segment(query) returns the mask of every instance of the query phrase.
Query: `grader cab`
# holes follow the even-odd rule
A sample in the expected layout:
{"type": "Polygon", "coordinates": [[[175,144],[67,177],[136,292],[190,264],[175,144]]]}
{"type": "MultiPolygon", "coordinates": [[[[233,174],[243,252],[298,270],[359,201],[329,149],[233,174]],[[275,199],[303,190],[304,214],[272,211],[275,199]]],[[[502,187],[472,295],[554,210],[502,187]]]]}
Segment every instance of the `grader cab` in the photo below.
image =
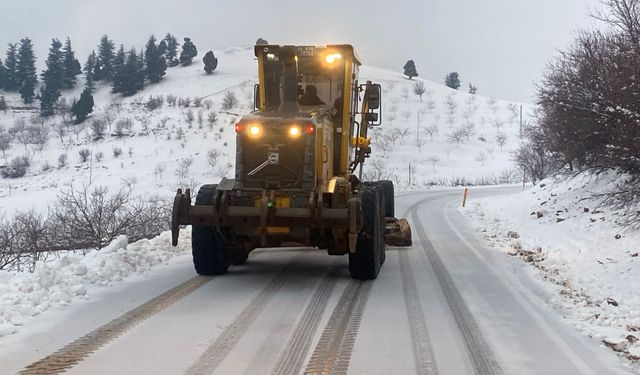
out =
{"type": "Polygon", "coordinates": [[[172,242],[177,245],[180,226],[192,224],[192,252],[196,273],[203,275],[225,274],[231,264],[238,265],[246,262],[249,252],[258,247],[310,246],[325,249],[331,255],[348,255],[351,277],[358,279],[375,279],[385,259],[385,240],[389,245],[411,246],[411,231],[406,219],[394,219],[394,190],[392,181],[362,182],[362,167],[371,150],[368,129],[381,124],[381,86],[368,81],[362,84],[358,80],[359,61],[351,45],[298,46],[259,45],[255,47],[259,73],[259,83],[255,89],[255,111],[243,117],[236,125],[236,166],[234,179],[223,179],[216,185],[205,185],[200,188],[192,206],[190,191],[179,189],[174,201],[172,217],[172,242]]]}

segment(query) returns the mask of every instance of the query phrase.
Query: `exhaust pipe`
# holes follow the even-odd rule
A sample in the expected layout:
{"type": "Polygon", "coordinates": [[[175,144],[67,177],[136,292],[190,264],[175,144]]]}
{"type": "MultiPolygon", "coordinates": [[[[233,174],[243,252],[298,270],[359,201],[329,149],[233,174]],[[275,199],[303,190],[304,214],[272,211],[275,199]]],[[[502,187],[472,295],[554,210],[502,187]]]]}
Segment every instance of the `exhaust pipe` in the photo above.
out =
{"type": "Polygon", "coordinates": [[[283,84],[281,105],[279,109],[280,112],[291,113],[298,113],[300,110],[298,103],[298,73],[295,47],[291,46],[283,46],[280,50],[280,54],[279,58],[282,63],[283,80],[283,84]]]}

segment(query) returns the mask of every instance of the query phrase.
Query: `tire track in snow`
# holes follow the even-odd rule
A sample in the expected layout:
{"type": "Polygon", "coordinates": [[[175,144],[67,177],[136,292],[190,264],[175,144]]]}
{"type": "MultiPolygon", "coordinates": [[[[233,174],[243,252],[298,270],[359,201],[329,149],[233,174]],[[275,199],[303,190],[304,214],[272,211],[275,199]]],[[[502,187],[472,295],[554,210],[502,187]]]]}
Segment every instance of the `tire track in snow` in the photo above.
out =
{"type": "Polygon", "coordinates": [[[427,202],[441,198],[441,196],[436,196],[423,199],[418,202],[410,208],[412,220],[415,225],[415,230],[421,243],[421,246],[426,255],[428,260],[432,267],[458,327],[464,339],[473,366],[476,374],[488,375],[499,374],[503,373],[502,369],[495,357],[489,345],[483,336],[473,316],[469,310],[440,257],[428,238],[417,213],[420,206],[427,202]]]}
{"type": "Polygon", "coordinates": [[[27,375],[34,374],[56,374],[68,370],[105,345],[150,317],[160,312],[213,279],[209,277],[197,276],[133,309],[77,339],[55,352],[25,367],[19,374],[27,375]]]}
{"type": "Polygon", "coordinates": [[[330,317],[328,322],[322,334],[306,367],[304,374],[346,374],[364,310],[372,285],[372,281],[363,281],[351,280],[346,287],[330,317]]]}
{"type": "Polygon", "coordinates": [[[420,304],[420,298],[408,257],[408,253],[403,251],[399,253],[399,259],[403,290],[409,326],[416,372],[417,375],[437,374],[438,372],[430,341],[423,310],[420,304]]]}
{"type": "Polygon", "coordinates": [[[332,268],[324,277],[321,281],[305,310],[302,316],[298,322],[290,339],[278,360],[271,374],[274,375],[281,375],[296,374],[300,372],[314,336],[326,307],[329,299],[335,287],[337,280],[337,272],[332,268]]]}
{"type": "Polygon", "coordinates": [[[296,257],[281,270],[236,318],[216,339],[199,357],[185,373],[189,375],[202,374],[212,374],[232,350],[248,329],[287,280],[291,271],[293,265],[299,256],[296,257]]]}

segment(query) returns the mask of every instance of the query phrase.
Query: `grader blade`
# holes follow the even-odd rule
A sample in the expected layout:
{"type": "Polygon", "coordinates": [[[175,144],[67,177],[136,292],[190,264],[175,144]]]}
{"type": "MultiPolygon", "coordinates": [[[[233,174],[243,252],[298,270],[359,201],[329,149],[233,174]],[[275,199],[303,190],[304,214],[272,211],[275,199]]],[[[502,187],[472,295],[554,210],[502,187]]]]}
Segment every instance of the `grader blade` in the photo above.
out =
{"type": "Polygon", "coordinates": [[[388,218],[387,220],[385,234],[385,244],[391,246],[396,246],[405,247],[413,245],[412,244],[411,226],[405,218],[395,219],[397,218],[388,218]]]}

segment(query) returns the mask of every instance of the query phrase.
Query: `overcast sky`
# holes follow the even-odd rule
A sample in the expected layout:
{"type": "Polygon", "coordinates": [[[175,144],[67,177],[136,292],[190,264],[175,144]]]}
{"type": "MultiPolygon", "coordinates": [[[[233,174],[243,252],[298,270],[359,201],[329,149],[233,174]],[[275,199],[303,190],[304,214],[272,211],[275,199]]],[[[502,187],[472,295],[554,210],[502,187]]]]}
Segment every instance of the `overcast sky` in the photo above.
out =
{"type": "Polygon", "coordinates": [[[259,35],[272,43],[305,44],[350,43],[354,45],[364,63],[399,71],[409,58],[415,61],[420,77],[441,82],[446,72],[459,71],[465,89],[469,81],[478,86],[480,94],[521,101],[531,101],[535,85],[544,70],[546,62],[559,50],[567,46],[577,30],[594,25],[588,15],[599,6],[598,0],[379,0],[359,1],[337,0],[312,1],[298,0],[200,0],[190,1],[164,0],[146,1],[124,0],[0,0],[2,12],[0,16],[0,56],[3,60],[7,44],[28,35],[34,42],[39,63],[44,60],[52,37],[63,38],[70,36],[82,63],[102,34],[107,34],[119,44],[141,48],[152,33],[159,37],[170,31],[180,38],[190,35],[200,51],[253,44],[259,35]]]}

